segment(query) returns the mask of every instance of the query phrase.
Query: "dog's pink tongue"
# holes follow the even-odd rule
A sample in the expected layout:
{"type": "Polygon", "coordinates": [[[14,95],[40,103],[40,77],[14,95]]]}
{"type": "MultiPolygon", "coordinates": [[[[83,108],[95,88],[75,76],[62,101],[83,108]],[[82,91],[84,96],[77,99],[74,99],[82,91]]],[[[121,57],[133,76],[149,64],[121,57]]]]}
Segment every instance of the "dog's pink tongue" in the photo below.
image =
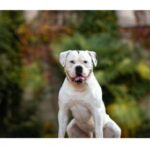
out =
{"type": "Polygon", "coordinates": [[[75,81],[84,80],[84,77],[80,76],[77,76],[75,79],[75,81]]]}

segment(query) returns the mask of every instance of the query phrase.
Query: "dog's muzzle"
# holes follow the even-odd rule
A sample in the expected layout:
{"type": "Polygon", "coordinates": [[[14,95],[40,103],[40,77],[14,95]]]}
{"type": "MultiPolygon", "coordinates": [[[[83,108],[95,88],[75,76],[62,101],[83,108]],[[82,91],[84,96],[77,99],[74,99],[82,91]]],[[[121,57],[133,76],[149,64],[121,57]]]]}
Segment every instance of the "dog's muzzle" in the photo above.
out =
{"type": "Polygon", "coordinates": [[[78,83],[76,84],[80,84],[87,80],[90,75],[92,71],[91,69],[88,75],[89,76],[83,76],[82,73],[76,73],[76,76],[74,77],[70,77],[69,73],[66,71],[65,70],[67,77],[67,79],[72,81],[73,82],[78,83]]]}
{"type": "Polygon", "coordinates": [[[76,77],[72,78],[74,82],[78,83],[82,83],[86,78],[82,75],[83,70],[82,66],[78,65],[80,66],[77,66],[75,67],[76,77]]]}

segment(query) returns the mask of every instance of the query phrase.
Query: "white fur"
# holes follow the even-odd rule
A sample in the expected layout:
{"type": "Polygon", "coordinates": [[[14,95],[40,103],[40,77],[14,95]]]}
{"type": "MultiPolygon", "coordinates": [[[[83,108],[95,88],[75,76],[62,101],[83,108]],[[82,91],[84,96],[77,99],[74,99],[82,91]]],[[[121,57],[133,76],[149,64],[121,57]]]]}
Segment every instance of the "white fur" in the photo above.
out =
{"type": "Polygon", "coordinates": [[[66,73],[69,77],[65,79],[63,84],[59,92],[59,111],[58,115],[59,127],[59,131],[58,136],[63,138],[65,135],[66,130],[67,130],[68,136],[71,137],[95,137],[99,138],[106,137],[120,137],[121,131],[117,124],[110,118],[108,114],[106,114],[105,108],[104,104],[102,100],[102,92],[101,88],[96,79],[92,71],[93,69],[93,65],[96,65],[97,63],[96,57],[96,53],[91,51],[78,51],[80,52],[68,50],[70,51],[62,52],[60,55],[60,62],[64,68],[66,73]],[[83,67],[83,75],[88,77],[85,82],[84,82],[80,84],[75,83],[68,79],[70,77],[74,77],[75,75],[75,68],[78,64],[79,65],[83,67]],[[72,112],[73,118],[69,124],[70,125],[67,125],[68,121],[68,114],[69,110],[72,112]],[[73,64],[70,63],[71,60],[74,60],[75,63],[73,64]],[[84,60],[88,60],[88,63],[84,64],[84,60]]]}

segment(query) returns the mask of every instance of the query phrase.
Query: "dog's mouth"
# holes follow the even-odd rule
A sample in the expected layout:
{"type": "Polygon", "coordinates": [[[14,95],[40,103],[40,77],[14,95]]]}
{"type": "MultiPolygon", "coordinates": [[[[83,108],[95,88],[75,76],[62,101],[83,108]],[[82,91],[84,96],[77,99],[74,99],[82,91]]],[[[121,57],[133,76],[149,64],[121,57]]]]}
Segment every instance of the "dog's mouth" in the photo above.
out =
{"type": "Polygon", "coordinates": [[[76,83],[79,84],[80,84],[86,81],[89,77],[92,71],[91,69],[88,75],[89,76],[83,76],[82,74],[80,75],[76,75],[75,77],[71,77],[67,71],[65,71],[67,76],[68,80],[72,80],[71,81],[76,83]]]}
{"type": "Polygon", "coordinates": [[[85,77],[81,75],[79,76],[75,76],[77,77],[72,78],[72,82],[73,81],[79,84],[86,80],[86,77],[85,77]]]}

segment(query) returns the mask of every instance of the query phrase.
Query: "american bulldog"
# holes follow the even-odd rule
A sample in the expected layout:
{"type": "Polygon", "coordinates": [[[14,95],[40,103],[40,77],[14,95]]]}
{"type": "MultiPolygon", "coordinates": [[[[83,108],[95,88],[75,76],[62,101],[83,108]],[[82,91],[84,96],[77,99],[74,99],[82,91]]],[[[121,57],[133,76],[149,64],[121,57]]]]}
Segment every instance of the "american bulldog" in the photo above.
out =
{"type": "Polygon", "coordinates": [[[82,50],[69,50],[61,53],[60,54],[59,60],[65,71],[66,77],[61,88],[59,92],[59,108],[58,117],[59,129],[58,138],[64,138],[66,131],[69,138],[79,138],[77,137],[86,138],[94,138],[92,137],[101,138],[105,137],[112,138],[119,138],[121,135],[121,130],[119,126],[109,117],[105,110],[105,106],[102,99],[102,91],[101,87],[95,77],[93,71],[93,66],[97,65],[96,53],[94,51],[82,50]],[[68,125],[68,113],[71,110],[73,118],[68,125]]]}

